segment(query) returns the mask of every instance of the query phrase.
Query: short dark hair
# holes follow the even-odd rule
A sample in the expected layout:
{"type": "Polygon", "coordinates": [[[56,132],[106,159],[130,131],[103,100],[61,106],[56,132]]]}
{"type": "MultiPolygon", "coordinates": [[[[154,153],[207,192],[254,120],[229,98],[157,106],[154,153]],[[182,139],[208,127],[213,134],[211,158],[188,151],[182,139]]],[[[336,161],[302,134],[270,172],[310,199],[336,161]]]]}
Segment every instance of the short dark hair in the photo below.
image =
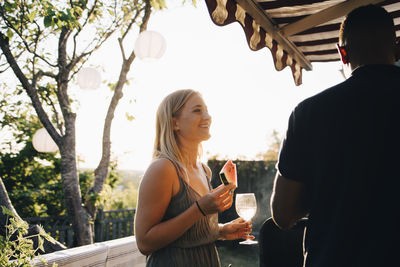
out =
{"type": "Polygon", "coordinates": [[[342,23],[340,28],[339,41],[341,45],[346,47],[350,55],[356,56],[359,55],[360,57],[377,49],[393,47],[396,41],[395,29],[393,19],[389,13],[382,7],[370,4],[368,5],[362,6],[355,9],[348,14],[342,23]]]}

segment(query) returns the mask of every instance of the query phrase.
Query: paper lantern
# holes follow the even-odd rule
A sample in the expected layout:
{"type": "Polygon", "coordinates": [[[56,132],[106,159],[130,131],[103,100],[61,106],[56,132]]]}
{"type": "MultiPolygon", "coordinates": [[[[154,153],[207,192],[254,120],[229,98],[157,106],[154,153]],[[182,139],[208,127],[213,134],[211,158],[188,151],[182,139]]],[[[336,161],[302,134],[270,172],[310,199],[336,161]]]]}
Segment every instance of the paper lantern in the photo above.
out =
{"type": "Polygon", "coordinates": [[[33,142],[33,147],[39,152],[56,152],[58,149],[58,147],[45,128],[41,128],[33,135],[32,144],[33,142]]]}
{"type": "Polygon", "coordinates": [[[139,59],[147,61],[155,60],[161,58],[164,54],[166,50],[166,42],[164,38],[160,33],[153,31],[142,31],[139,35],[135,43],[134,50],[135,54],[139,59]]]}
{"type": "Polygon", "coordinates": [[[96,69],[92,68],[82,68],[79,72],[77,77],[78,83],[81,89],[88,90],[94,90],[100,87],[101,81],[101,76],[99,72],[96,69]]]}

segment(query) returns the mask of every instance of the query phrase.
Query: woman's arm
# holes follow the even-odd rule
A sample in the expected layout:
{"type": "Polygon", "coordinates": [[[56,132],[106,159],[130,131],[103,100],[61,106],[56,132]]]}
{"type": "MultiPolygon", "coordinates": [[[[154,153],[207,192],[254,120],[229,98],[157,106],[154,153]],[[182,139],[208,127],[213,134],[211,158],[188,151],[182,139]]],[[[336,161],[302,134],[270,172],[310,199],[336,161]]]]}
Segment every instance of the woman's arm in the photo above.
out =
{"type": "MultiPolygon", "coordinates": [[[[167,221],[161,222],[172,197],[179,187],[179,180],[174,166],[168,159],[158,159],[152,163],[146,172],[139,186],[139,193],[135,221],[135,234],[138,247],[142,254],[148,255],[154,251],[164,247],[178,238],[183,234],[196,222],[203,216],[195,203],[185,211],[177,216],[167,221]]],[[[227,200],[229,198],[227,193],[230,187],[226,186],[213,191],[203,197],[198,201],[203,211],[207,214],[214,213],[229,208],[227,200]]]]}
{"type": "Polygon", "coordinates": [[[174,166],[168,159],[156,159],[149,167],[143,177],[139,187],[138,201],[137,206],[134,226],[136,239],[139,249],[145,256],[154,251],[163,247],[175,240],[191,227],[202,216],[197,207],[192,206],[180,215],[170,220],[160,223],[173,195],[174,185],[179,187],[179,180],[174,166]]]}

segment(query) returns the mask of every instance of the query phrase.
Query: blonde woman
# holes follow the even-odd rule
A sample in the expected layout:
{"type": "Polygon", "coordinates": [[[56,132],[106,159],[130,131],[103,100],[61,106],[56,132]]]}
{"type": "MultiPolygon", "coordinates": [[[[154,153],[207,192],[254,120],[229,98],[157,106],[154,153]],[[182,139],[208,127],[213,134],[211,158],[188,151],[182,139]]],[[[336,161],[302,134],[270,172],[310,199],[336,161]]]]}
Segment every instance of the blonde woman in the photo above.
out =
{"type": "Polygon", "coordinates": [[[135,221],[135,234],[139,250],[147,256],[147,266],[220,266],[217,250],[214,242],[218,239],[232,239],[246,238],[246,233],[251,232],[251,224],[238,219],[223,225],[218,223],[218,213],[231,207],[234,195],[229,192],[235,189],[234,185],[220,186],[214,189],[210,186],[211,170],[199,161],[201,149],[201,142],[210,139],[209,129],[211,124],[211,117],[208,113],[207,107],[200,93],[188,89],[173,92],[162,101],[158,109],[156,119],[156,135],[152,162],[146,171],[140,185],[135,221]]]}

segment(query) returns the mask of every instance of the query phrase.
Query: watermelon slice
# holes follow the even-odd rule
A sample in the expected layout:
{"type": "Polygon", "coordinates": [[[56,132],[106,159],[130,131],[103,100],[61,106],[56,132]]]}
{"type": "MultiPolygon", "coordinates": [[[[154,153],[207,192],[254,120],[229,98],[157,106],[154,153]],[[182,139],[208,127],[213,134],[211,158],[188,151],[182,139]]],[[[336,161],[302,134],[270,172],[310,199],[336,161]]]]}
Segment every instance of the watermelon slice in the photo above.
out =
{"type": "Polygon", "coordinates": [[[232,183],[236,185],[237,187],[237,177],[236,164],[235,164],[230,160],[228,160],[223,167],[219,173],[221,181],[226,185],[230,183],[232,183]]]}

